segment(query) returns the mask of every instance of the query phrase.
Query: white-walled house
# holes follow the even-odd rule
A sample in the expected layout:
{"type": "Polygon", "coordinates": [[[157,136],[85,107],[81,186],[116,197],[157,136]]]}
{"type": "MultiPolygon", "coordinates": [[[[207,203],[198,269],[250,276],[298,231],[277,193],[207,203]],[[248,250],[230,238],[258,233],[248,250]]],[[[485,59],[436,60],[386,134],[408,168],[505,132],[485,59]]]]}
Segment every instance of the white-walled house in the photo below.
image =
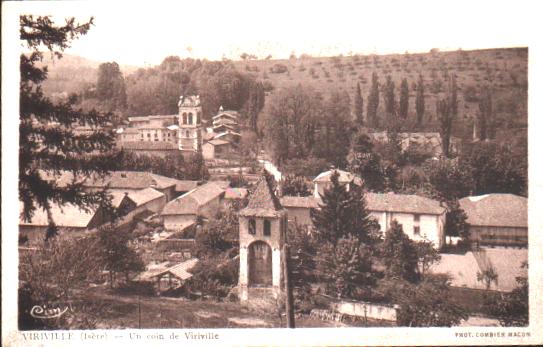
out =
{"type": "Polygon", "coordinates": [[[362,187],[363,182],[361,178],[349,172],[338,169],[332,169],[321,173],[313,180],[314,184],[314,197],[319,198],[323,194],[325,189],[329,188],[331,185],[331,178],[333,173],[335,172],[339,173],[338,182],[343,185],[346,185],[347,191],[350,189],[350,184],[352,183],[362,187]]]}
{"type": "Polygon", "coordinates": [[[371,216],[379,223],[383,235],[395,219],[401,225],[405,234],[415,241],[428,240],[434,243],[436,248],[441,248],[445,243],[445,233],[444,228],[445,224],[446,208],[438,201],[421,196],[390,193],[371,193],[369,192],[365,194],[367,206],[371,216]]]}
{"type": "MultiPolygon", "coordinates": [[[[365,192],[366,207],[372,217],[379,223],[381,232],[384,234],[394,220],[401,224],[404,232],[412,239],[416,241],[427,240],[433,242],[436,248],[441,248],[445,243],[445,233],[444,229],[446,210],[438,201],[415,195],[410,195],[391,193],[375,193],[365,192]]],[[[318,209],[322,204],[322,199],[313,197],[296,197],[282,196],[281,203],[287,212],[288,220],[293,223],[304,225],[313,226],[310,216],[311,209],[318,209]]]]}

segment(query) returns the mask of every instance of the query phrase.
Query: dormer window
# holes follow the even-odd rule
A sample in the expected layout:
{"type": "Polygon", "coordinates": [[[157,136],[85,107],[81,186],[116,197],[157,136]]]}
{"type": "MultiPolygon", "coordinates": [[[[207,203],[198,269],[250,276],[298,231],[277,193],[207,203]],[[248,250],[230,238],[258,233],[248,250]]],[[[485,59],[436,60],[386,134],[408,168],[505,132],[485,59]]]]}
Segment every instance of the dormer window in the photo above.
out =
{"type": "Polygon", "coordinates": [[[253,219],[249,219],[249,221],[248,230],[249,234],[254,235],[256,234],[256,221],[253,219]]]}
{"type": "Polygon", "coordinates": [[[193,124],[193,115],[194,114],[190,113],[188,115],[188,124],[193,124]]]}
{"type": "Polygon", "coordinates": [[[264,236],[270,236],[271,234],[271,222],[268,220],[264,220],[264,224],[263,233],[264,236]]]}

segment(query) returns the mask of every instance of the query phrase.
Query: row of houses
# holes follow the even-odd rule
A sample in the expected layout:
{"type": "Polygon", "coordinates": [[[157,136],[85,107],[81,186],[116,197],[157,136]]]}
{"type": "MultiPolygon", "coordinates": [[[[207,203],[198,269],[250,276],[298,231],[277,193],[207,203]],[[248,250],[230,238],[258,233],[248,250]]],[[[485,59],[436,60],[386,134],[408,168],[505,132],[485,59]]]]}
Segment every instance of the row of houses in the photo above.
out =
{"type": "MultiPolygon", "coordinates": [[[[121,223],[128,223],[137,216],[160,213],[168,202],[194,189],[199,185],[199,181],[179,180],[147,172],[125,171],[115,171],[104,176],[94,175],[87,177],[82,175],[76,176],[70,171],[53,172],[41,171],[40,175],[46,180],[54,180],[58,186],[63,187],[73,184],[81,184],[85,192],[93,192],[105,190],[111,197],[111,206],[123,212],[121,223]]],[[[112,216],[103,206],[85,209],[69,204],[61,205],[51,202],[51,216],[58,228],[60,234],[78,235],[95,229],[111,220],[112,216]]],[[[20,234],[33,243],[43,240],[43,236],[49,225],[47,213],[43,208],[37,208],[31,219],[27,220],[21,218],[19,224],[20,234]]]]}
{"type": "MultiPolygon", "coordinates": [[[[196,181],[178,180],[146,172],[120,171],[113,172],[104,177],[75,178],[71,172],[66,171],[56,175],[43,171],[43,177],[54,180],[61,186],[82,180],[85,191],[94,191],[106,188],[112,197],[112,205],[127,212],[126,221],[145,211],[160,215],[165,230],[180,231],[192,225],[200,218],[213,218],[220,209],[230,201],[242,199],[247,196],[247,189],[229,187],[229,181],[214,181],[201,184],[196,181]]],[[[509,194],[490,194],[482,196],[467,197],[460,200],[460,206],[467,214],[471,240],[475,244],[481,246],[509,246],[526,247],[528,238],[527,203],[526,198],[509,194]]],[[[421,196],[404,194],[367,192],[365,195],[367,208],[371,215],[378,223],[383,234],[394,220],[401,224],[405,233],[414,240],[428,240],[433,242],[436,247],[441,248],[446,242],[445,234],[446,208],[441,202],[421,196]]],[[[362,185],[362,180],[351,173],[341,170],[334,169],[323,172],[314,179],[314,194],[308,197],[282,196],[280,200],[287,213],[289,222],[312,227],[311,210],[320,208],[322,202],[320,195],[331,185],[331,177],[334,171],[338,173],[338,181],[349,189],[351,184],[362,185]]],[[[52,204],[52,216],[61,231],[83,231],[93,229],[107,222],[109,216],[99,207],[93,210],[83,210],[71,205],[60,206],[52,204]]],[[[48,227],[47,213],[39,208],[30,221],[20,221],[20,230],[30,239],[39,238],[48,227]]]]}
{"type": "MultiPolygon", "coordinates": [[[[466,213],[470,231],[470,238],[473,243],[480,246],[509,246],[526,247],[528,234],[527,198],[510,194],[486,194],[488,195],[466,197],[459,200],[460,206],[466,213]]],[[[411,238],[415,240],[426,239],[432,241],[439,249],[446,243],[445,235],[446,207],[439,201],[416,195],[412,195],[392,193],[377,193],[367,192],[365,195],[367,208],[374,219],[378,222],[383,233],[390,227],[391,221],[395,220],[402,225],[404,232],[411,238]]],[[[362,180],[351,173],[342,170],[334,169],[323,172],[314,179],[314,196],[304,197],[282,196],[281,203],[288,212],[289,222],[312,226],[310,214],[311,210],[320,208],[322,202],[320,197],[331,184],[331,177],[334,171],[338,173],[338,181],[349,189],[351,185],[362,185],[362,180]]]]}

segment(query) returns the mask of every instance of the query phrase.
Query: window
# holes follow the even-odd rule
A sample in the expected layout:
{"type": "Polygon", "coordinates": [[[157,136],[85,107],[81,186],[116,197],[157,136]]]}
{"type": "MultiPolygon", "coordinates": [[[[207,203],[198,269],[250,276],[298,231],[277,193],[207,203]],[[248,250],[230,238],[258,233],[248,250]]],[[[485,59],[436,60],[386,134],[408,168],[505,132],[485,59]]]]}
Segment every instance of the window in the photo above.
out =
{"type": "Polygon", "coordinates": [[[148,138],[151,137],[150,133],[147,133],[147,136],[148,138]]]}
{"type": "Polygon", "coordinates": [[[188,115],[188,124],[193,124],[193,115],[194,114],[190,113],[188,115]]]}
{"type": "Polygon", "coordinates": [[[418,226],[414,226],[414,235],[419,236],[420,236],[420,227],[418,226]]]}
{"type": "Polygon", "coordinates": [[[270,236],[271,234],[271,222],[268,220],[264,220],[264,224],[263,235],[266,236],[270,236]]]}
{"type": "Polygon", "coordinates": [[[249,223],[248,230],[249,234],[254,235],[256,234],[256,221],[253,219],[249,219],[249,223]]]}
{"type": "Polygon", "coordinates": [[[182,117],[183,115],[183,124],[187,124],[187,114],[185,113],[183,113],[182,117]]]}
{"type": "Polygon", "coordinates": [[[415,222],[419,222],[420,220],[420,215],[419,214],[415,214],[414,216],[414,220],[415,222]]]}

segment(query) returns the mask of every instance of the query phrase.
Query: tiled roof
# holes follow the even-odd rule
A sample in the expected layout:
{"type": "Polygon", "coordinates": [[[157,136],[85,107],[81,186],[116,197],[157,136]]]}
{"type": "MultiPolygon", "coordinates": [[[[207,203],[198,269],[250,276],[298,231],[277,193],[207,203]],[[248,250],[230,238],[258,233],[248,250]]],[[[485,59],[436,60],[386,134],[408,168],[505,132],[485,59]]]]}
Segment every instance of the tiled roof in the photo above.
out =
{"type": "Polygon", "coordinates": [[[280,215],[283,209],[279,200],[275,195],[270,186],[265,178],[261,178],[254,192],[250,197],[247,207],[239,213],[244,216],[276,217],[280,215]]]}
{"type": "Polygon", "coordinates": [[[441,205],[439,201],[416,195],[410,195],[390,193],[374,193],[369,192],[365,193],[367,208],[372,211],[380,211],[412,213],[441,215],[447,210],[441,205]]]}
{"type": "MultiPolygon", "coordinates": [[[[439,215],[445,212],[445,207],[441,206],[439,202],[428,198],[415,195],[409,195],[390,193],[375,193],[365,192],[366,208],[371,211],[407,213],[428,214],[432,214],[439,215]]],[[[320,208],[322,201],[320,198],[310,197],[305,197],[283,196],[281,199],[281,204],[286,207],[313,208],[320,208]]]]}
{"type": "Polygon", "coordinates": [[[163,193],[156,190],[152,188],[147,188],[145,189],[139,190],[134,192],[130,192],[128,195],[131,200],[135,202],[137,206],[140,206],[148,202],[161,198],[165,196],[163,193]]]}
{"type": "Polygon", "coordinates": [[[230,142],[223,140],[218,139],[214,139],[209,141],[208,142],[208,143],[214,146],[226,145],[230,144],[230,142]]]}
{"type": "Polygon", "coordinates": [[[237,122],[229,118],[219,118],[213,120],[213,124],[214,126],[223,125],[237,125],[237,122]]]}
{"type": "Polygon", "coordinates": [[[178,148],[177,144],[172,142],[160,141],[118,141],[117,143],[119,147],[124,149],[131,150],[177,150],[178,148]]]}
{"type": "Polygon", "coordinates": [[[451,285],[457,287],[463,287],[479,289],[485,289],[484,283],[477,280],[477,273],[485,270],[492,266],[498,275],[497,283],[491,283],[491,289],[501,291],[510,291],[517,286],[516,277],[527,275],[527,270],[521,267],[522,263],[528,260],[527,249],[497,248],[487,248],[479,252],[468,252],[464,254],[450,254],[442,253],[440,261],[432,266],[430,271],[436,273],[449,274],[451,277],[451,285]]]}
{"type": "Polygon", "coordinates": [[[178,192],[187,192],[197,187],[199,182],[198,181],[188,180],[176,180],[176,186],[175,190],[178,192]]]}
{"type": "Polygon", "coordinates": [[[317,182],[330,182],[332,174],[335,170],[339,175],[338,180],[341,183],[348,183],[352,181],[357,185],[361,186],[362,184],[362,180],[357,176],[349,172],[343,170],[337,169],[333,169],[321,173],[312,181],[317,182]]]}
{"type": "Polygon", "coordinates": [[[131,199],[128,197],[128,193],[123,191],[124,190],[110,190],[109,189],[108,194],[112,196],[112,206],[116,208],[118,208],[121,204],[122,200],[126,198],[131,199]]]}
{"type": "MultiPolygon", "coordinates": [[[[110,189],[142,189],[149,188],[164,189],[175,185],[175,190],[179,192],[192,190],[197,186],[198,182],[189,180],[179,180],[147,172],[131,171],[112,171],[103,178],[95,175],[88,178],[82,176],[77,178],[76,182],[84,182],[83,186],[90,187],[104,187],[109,186],[110,189]]],[[[39,172],[46,180],[55,180],[59,186],[65,186],[72,183],[73,175],[71,171],[60,171],[58,175],[44,170],[39,172]]]]}
{"type": "Polygon", "coordinates": [[[198,215],[199,203],[187,193],[171,201],[166,204],[161,213],[161,215],[198,215]]]}
{"type": "Polygon", "coordinates": [[[151,276],[151,277],[155,277],[162,276],[165,274],[169,273],[182,280],[185,280],[193,276],[189,271],[198,263],[198,258],[193,258],[176,265],[168,268],[151,276]]]}
{"type": "Polygon", "coordinates": [[[224,193],[224,190],[218,185],[213,182],[209,182],[190,191],[166,204],[162,212],[162,215],[174,215],[197,214],[200,207],[224,193]]]}
{"type": "Polygon", "coordinates": [[[216,115],[212,117],[213,120],[222,118],[223,117],[228,117],[233,119],[237,119],[237,117],[238,113],[235,111],[222,111],[216,115]]]}
{"type": "MultiPolygon", "coordinates": [[[[58,227],[84,228],[89,227],[89,224],[96,213],[96,209],[92,209],[88,212],[81,209],[77,205],[67,204],[61,206],[51,202],[51,211],[53,220],[58,227]]],[[[26,222],[21,219],[20,218],[19,225],[40,226],[45,226],[49,225],[46,211],[38,207],[35,211],[33,216],[30,221],[26,222]]],[[[22,202],[20,205],[22,211],[22,202]]]]}
{"type": "Polygon", "coordinates": [[[227,135],[231,135],[235,137],[240,137],[242,136],[238,133],[230,130],[226,130],[226,131],[220,133],[215,136],[216,139],[227,135]]]}
{"type": "Polygon", "coordinates": [[[527,220],[528,216],[528,203],[527,198],[511,194],[489,194],[487,195],[466,197],[459,200],[460,206],[466,213],[468,217],[467,222],[472,225],[476,226],[519,227],[527,228],[528,224],[527,220]]]}
{"type": "Polygon", "coordinates": [[[286,207],[286,208],[290,207],[307,208],[319,208],[318,200],[311,196],[306,197],[290,196],[283,196],[280,200],[282,206],[286,207]]]}

